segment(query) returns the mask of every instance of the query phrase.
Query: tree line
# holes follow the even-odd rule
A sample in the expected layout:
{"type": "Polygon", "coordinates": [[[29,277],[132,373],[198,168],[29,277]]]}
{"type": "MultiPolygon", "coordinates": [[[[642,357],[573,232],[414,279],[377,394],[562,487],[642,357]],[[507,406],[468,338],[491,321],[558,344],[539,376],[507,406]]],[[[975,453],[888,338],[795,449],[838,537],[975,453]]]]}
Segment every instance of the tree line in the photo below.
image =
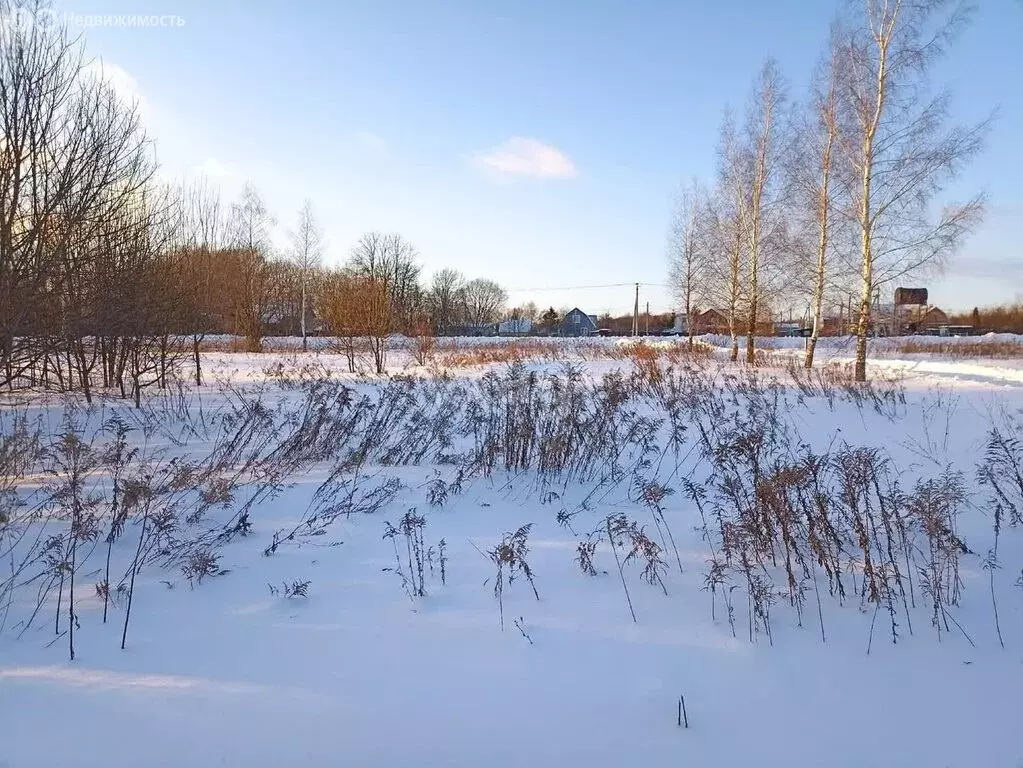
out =
{"type": "MultiPolygon", "coordinates": [[[[468,279],[455,270],[443,269],[424,282],[416,246],[398,234],[368,233],[359,239],[343,267],[323,267],[324,241],[310,201],[301,207],[287,247],[276,248],[272,236],[276,222],[256,188],[247,184],[238,200],[225,205],[219,189],[202,179],[171,185],[160,180],[153,145],[140,121],[137,105],[123,102],[108,81],[89,67],[81,43],[56,23],[16,23],[45,17],[46,0],[0,0],[0,25],[0,387],[36,386],[82,391],[89,400],[95,387],[113,388],[138,401],[146,387],[166,387],[171,372],[191,363],[196,384],[202,384],[200,346],[209,334],[234,334],[255,352],[269,333],[301,334],[304,342],[313,329],[338,337],[353,369],[356,345],[369,345],[378,370],[382,370],[388,334],[452,333],[485,326],[503,317],[508,293],[491,279],[468,279]]],[[[510,315],[538,314],[534,305],[514,309],[510,315]]]]}
{"type": "Polygon", "coordinates": [[[804,363],[811,368],[824,319],[835,307],[847,305],[856,343],[855,378],[865,381],[867,345],[880,302],[902,279],[940,270],[982,218],[983,198],[979,195],[959,204],[942,204],[942,194],[958,173],[980,151],[989,122],[963,126],[950,119],[950,95],[929,82],[934,67],[969,21],[971,7],[955,0],[849,0],[841,5],[804,97],[796,102],[775,61],[768,60],[756,77],[743,113],[724,112],[718,145],[716,176],[710,186],[694,181],[681,191],[673,216],[669,241],[670,279],[680,310],[691,319],[699,308],[716,307],[728,318],[732,361],[739,358],[740,337],[745,336],[747,362],[755,363],[756,339],[769,315],[764,308],[785,303],[804,307],[811,329],[804,363]]]}
{"type": "Polygon", "coordinates": [[[950,316],[950,321],[955,324],[969,326],[974,329],[999,333],[1006,333],[1023,334],[1023,302],[1017,301],[1016,303],[997,306],[981,307],[975,307],[968,312],[958,313],[950,316]]]}

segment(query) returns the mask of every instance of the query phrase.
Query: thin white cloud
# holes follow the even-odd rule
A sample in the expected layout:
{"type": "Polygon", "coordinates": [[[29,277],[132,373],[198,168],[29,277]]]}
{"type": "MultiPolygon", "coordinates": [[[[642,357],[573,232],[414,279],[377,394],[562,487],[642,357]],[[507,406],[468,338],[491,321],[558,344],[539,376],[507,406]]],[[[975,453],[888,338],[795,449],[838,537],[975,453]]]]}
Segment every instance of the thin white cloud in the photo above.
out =
{"type": "Polygon", "coordinates": [[[206,159],[203,163],[195,168],[195,172],[199,175],[205,176],[215,180],[221,180],[227,177],[235,176],[236,172],[233,166],[224,164],[215,158],[211,157],[206,159]]]}
{"type": "Polygon", "coordinates": [[[477,167],[506,176],[521,176],[551,179],[566,179],[575,178],[578,174],[576,167],[564,153],[555,147],[535,139],[520,137],[513,137],[494,148],[476,153],[472,159],[477,167]]]}
{"type": "Polygon", "coordinates": [[[162,167],[158,170],[158,174],[166,180],[174,182],[199,180],[203,178],[220,186],[225,180],[232,180],[238,177],[237,169],[232,165],[223,163],[213,157],[209,157],[200,164],[175,169],[162,167]]]}
{"type": "Polygon", "coordinates": [[[237,165],[223,161],[212,155],[204,155],[201,148],[189,144],[182,137],[187,136],[189,126],[180,124],[163,106],[145,97],[137,79],[123,67],[108,60],[98,58],[91,61],[83,68],[82,76],[94,78],[107,84],[124,104],[134,106],[146,133],[157,140],[156,149],[160,164],[156,172],[158,179],[172,186],[203,179],[219,189],[226,199],[237,195],[245,178],[237,165]],[[166,153],[160,150],[170,146],[171,151],[166,153]]]}
{"type": "Polygon", "coordinates": [[[356,144],[361,148],[369,153],[379,157],[383,157],[387,155],[389,151],[389,144],[385,139],[371,132],[362,130],[364,131],[357,131],[353,134],[356,144]]]}

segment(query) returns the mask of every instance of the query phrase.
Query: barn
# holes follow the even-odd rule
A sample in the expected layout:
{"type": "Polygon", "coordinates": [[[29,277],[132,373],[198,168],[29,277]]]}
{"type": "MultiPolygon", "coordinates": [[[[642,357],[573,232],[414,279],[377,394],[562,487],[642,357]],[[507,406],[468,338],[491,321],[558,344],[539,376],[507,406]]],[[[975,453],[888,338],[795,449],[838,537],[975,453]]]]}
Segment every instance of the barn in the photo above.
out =
{"type": "Polygon", "coordinates": [[[585,314],[582,310],[577,307],[566,313],[558,327],[558,334],[564,336],[583,336],[590,335],[596,332],[597,328],[597,316],[585,314]]]}

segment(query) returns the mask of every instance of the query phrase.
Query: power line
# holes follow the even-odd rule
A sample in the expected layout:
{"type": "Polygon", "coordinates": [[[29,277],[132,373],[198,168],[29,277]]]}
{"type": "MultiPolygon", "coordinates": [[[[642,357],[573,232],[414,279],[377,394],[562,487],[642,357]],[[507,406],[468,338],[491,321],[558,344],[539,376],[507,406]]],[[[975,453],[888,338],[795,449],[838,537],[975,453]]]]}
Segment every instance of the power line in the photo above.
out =
{"type": "Polygon", "coordinates": [[[550,287],[518,287],[506,289],[510,291],[529,292],[563,291],[568,290],[598,289],[631,286],[635,283],[618,283],[617,284],[587,285],[550,287]]]}
{"type": "MultiPolygon", "coordinates": [[[[512,291],[519,292],[543,292],[598,289],[625,287],[631,287],[638,284],[635,282],[624,282],[623,283],[592,285],[563,286],[553,287],[515,287],[506,289],[510,292],[512,291]]],[[[638,282],[641,287],[655,287],[668,288],[667,284],[638,282]]]]}

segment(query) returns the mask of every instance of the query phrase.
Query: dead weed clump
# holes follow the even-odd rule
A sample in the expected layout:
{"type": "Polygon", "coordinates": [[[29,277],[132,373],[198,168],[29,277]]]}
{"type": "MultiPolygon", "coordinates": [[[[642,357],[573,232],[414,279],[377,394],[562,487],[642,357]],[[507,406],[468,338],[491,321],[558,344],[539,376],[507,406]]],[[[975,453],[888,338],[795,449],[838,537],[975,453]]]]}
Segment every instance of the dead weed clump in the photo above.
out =
{"type": "Polygon", "coordinates": [[[795,358],[790,356],[785,361],[784,369],[792,383],[803,397],[824,399],[832,411],[838,402],[850,402],[861,408],[866,406],[883,416],[893,419],[899,415],[906,403],[903,375],[899,372],[875,372],[872,379],[866,382],[856,382],[854,374],[854,364],[850,362],[833,361],[807,369],[795,358]]]}
{"type": "Polygon", "coordinates": [[[518,576],[523,576],[528,582],[537,601],[540,600],[536,586],[533,572],[526,558],[529,552],[528,539],[533,524],[525,524],[512,533],[506,533],[501,542],[484,554],[497,568],[494,585],[494,593],[498,600],[502,632],[504,627],[503,593],[506,579],[510,586],[518,576]]]}
{"type": "MultiPolygon", "coordinates": [[[[460,368],[498,364],[507,364],[519,362],[556,362],[566,359],[566,352],[563,344],[546,340],[534,339],[523,339],[497,343],[477,343],[461,341],[440,345],[436,349],[434,357],[439,368],[460,368]]],[[[581,345],[573,345],[572,352],[585,358],[586,348],[581,345]]]]}
{"type": "Polygon", "coordinates": [[[750,641],[761,631],[773,642],[772,607],[780,596],[795,610],[798,624],[802,625],[808,597],[812,597],[822,640],[826,640],[820,583],[839,604],[851,598],[872,615],[867,646],[869,653],[878,614],[887,615],[890,640],[896,644],[905,630],[913,634],[912,611],[920,599],[930,606],[932,624],[939,636],[953,628],[973,643],[954,615],[962,594],[961,557],[972,553],[960,535],[958,519],[966,508],[967,496],[962,474],[950,469],[905,488],[891,459],[880,449],[845,446],[818,454],[793,441],[770,397],[749,401],[742,415],[733,415],[730,426],[701,428],[704,455],[711,469],[706,487],[689,484],[686,491],[701,513],[712,557],[704,582],[713,599],[720,593],[728,597],[736,587],[746,593],[750,641]]]}

